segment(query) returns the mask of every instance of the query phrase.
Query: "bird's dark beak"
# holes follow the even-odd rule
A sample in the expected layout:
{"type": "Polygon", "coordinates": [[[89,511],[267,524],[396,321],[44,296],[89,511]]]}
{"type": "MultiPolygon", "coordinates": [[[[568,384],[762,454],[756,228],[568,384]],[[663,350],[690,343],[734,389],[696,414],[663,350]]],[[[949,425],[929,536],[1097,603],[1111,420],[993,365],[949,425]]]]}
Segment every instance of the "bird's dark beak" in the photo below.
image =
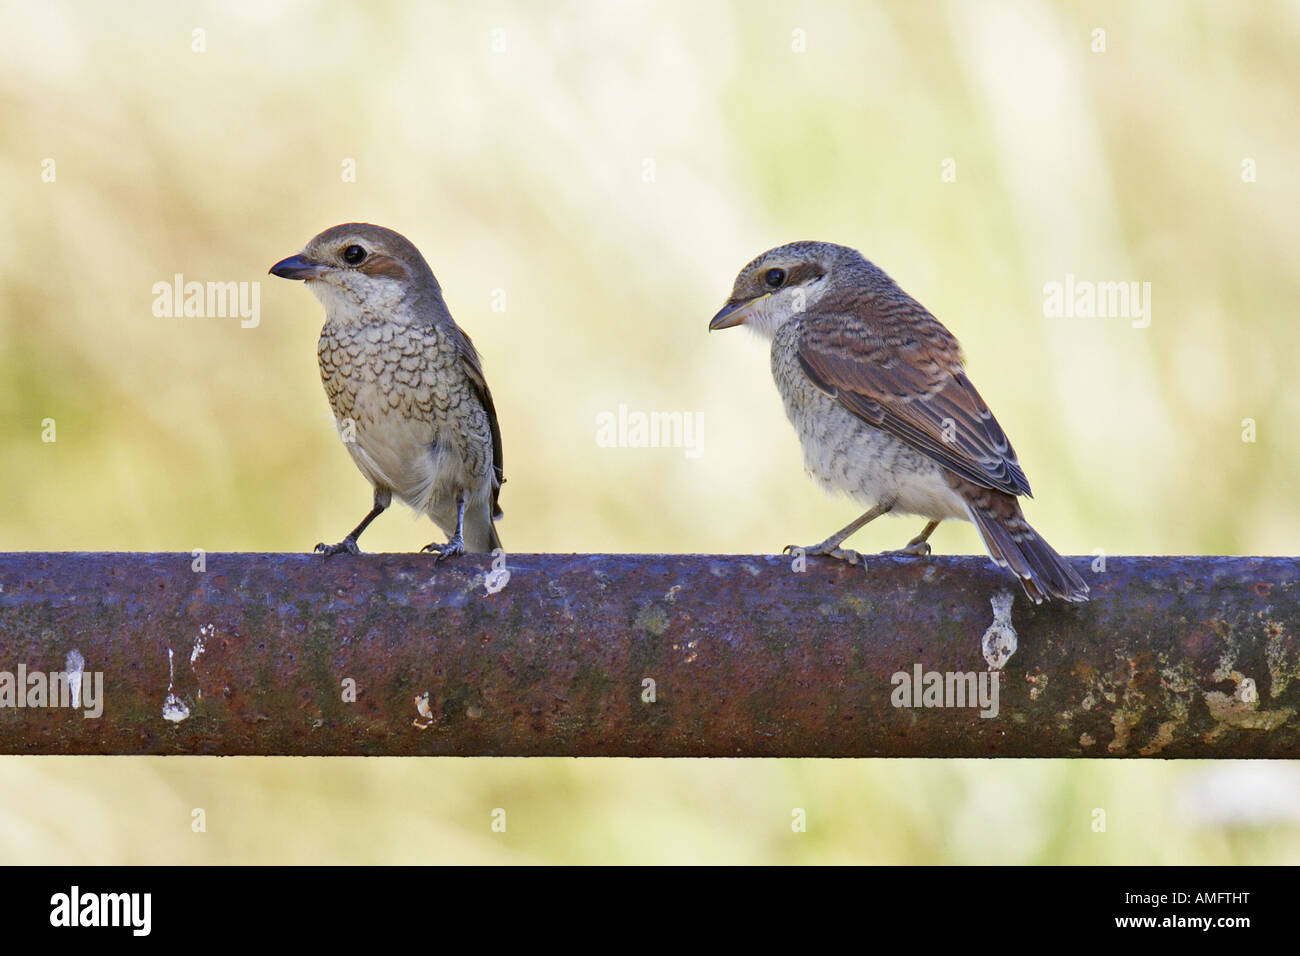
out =
{"type": "Polygon", "coordinates": [[[292,280],[310,280],[319,278],[328,267],[299,254],[287,258],[277,263],[269,269],[269,274],[292,280]]]}
{"type": "Polygon", "coordinates": [[[743,324],[750,313],[755,307],[768,298],[768,293],[746,302],[736,303],[729,303],[720,310],[709,323],[709,331],[724,329],[743,324]]]}

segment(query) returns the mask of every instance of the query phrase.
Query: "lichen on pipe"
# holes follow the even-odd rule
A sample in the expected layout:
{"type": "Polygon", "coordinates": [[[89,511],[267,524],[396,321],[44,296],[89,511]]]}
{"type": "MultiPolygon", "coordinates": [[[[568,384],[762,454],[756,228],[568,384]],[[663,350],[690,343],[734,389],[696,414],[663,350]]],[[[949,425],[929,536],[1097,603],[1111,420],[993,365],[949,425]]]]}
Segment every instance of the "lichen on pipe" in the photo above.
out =
{"type": "Polygon", "coordinates": [[[869,557],[865,569],[818,558],[686,555],[470,555],[436,565],[430,555],[368,555],[327,560],[307,554],[0,554],[0,752],[13,754],[565,755],[569,756],[1300,757],[1300,595],[1297,558],[1107,557],[1103,568],[1074,559],[1094,593],[1089,604],[1031,606],[983,557],[869,557]]]}

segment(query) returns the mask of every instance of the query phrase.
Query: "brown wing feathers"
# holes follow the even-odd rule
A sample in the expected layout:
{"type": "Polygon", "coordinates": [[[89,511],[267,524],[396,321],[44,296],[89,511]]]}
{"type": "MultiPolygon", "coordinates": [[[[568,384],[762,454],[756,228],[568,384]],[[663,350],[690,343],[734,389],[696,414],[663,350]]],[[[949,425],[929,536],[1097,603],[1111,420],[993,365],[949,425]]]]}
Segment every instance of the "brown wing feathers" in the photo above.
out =
{"type": "Polygon", "coordinates": [[[797,357],[811,380],[850,411],[896,437],[972,483],[1017,495],[1030,493],[1030,486],[1003,431],[961,368],[960,353],[954,339],[928,313],[910,317],[923,327],[913,331],[888,329],[882,332],[853,315],[811,315],[804,318],[797,357]]]}
{"type": "Polygon", "coordinates": [[[503,517],[503,513],[498,503],[500,487],[504,482],[502,439],[494,403],[483,372],[477,352],[467,334],[453,325],[452,332],[464,368],[479,400],[483,406],[490,426],[494,468],[496,480],[492,496],[492,515],[494,519],[503,517]]]}

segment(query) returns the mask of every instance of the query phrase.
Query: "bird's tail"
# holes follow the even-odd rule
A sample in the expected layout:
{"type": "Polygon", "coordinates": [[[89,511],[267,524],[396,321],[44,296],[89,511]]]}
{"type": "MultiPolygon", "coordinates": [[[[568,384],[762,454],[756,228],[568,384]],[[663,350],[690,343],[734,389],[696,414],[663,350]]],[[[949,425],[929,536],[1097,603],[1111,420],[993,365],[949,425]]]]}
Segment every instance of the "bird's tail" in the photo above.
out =
{"type": "Polygon", "coordinates": [[[496,531],[491,507],[485,503],[481,506],[466,510],[462,534],[466,550],[472,553],[489,553],[502,546],[496,531]]]}
{"type": "Polygon", "coordinates": [[[967,501],[972,520],[980,532],[988,552],[995,563],[1010,570],[1018,576],[1027,595],[1036,604],[1050,598],[1074,602],[1087,601],[1090,589],[1071,565],[1050,546],[1027,522],[1016,498],[1000,491],[981,489],[982,493],[967,501]]]}

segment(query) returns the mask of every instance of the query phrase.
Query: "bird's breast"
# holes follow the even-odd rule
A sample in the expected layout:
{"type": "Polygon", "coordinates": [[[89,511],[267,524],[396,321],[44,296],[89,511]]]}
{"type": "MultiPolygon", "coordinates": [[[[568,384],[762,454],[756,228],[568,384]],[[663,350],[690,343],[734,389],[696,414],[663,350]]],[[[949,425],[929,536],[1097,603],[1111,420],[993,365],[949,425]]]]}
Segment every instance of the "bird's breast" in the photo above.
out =
{"type": "Polygon", "coordinates": [[[372,324],[360,327],[324,327],[318,345],[318,359],[324,387],[336,417],[372,425],[381,419],[396,416],[405,420],[432,421],[439,410],[447,407],[454,356],[447,354],[435,332],[388,324],[372,324]]]}
{"type": "Polygon", "coordinates": [[[886,432],[859,418],[814,384],[804,372],[793,349],[772,348],[772,370],[787,415],[800,439],[805,468],[813,479],[827,491],[845,493],[864,506],[893,501],[895,511],[939,519],[967,517],[964,502],[949,488],[940,465],[886,432]]]}
{"type": "Polygon", "coordinates": [[[454,349],[436,330],[388,324],[339,327],[326,324],[317,346],[322,382],[343,439],[358,468],[375,484],[392,488],[398,497],[420,510],[426,510],[434,500],[453,495],[455,487],[473,483],[490,471],[490,432],[485,412],[476,400],[454,349]]]}

